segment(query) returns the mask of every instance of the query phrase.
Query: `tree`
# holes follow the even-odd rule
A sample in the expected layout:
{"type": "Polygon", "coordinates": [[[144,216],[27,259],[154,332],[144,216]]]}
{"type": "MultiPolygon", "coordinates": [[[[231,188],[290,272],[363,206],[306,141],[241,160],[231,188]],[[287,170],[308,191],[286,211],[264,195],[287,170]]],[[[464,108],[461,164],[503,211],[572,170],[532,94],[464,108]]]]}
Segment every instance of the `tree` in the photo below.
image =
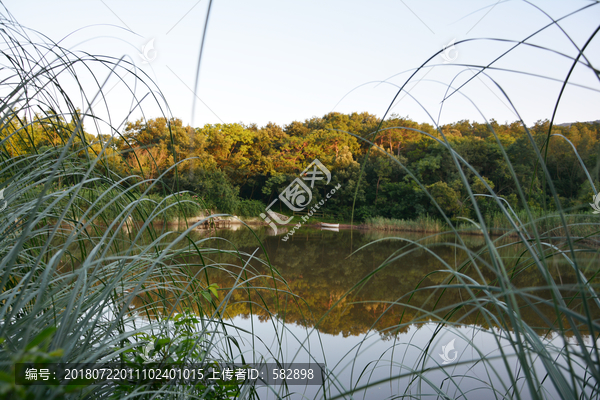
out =
{"type": "Polygon", "coordinates": [[[118,144],[119,150],[124,154],[124,158],[134,171],[146,178],[156,179],[159,175],[178,161],[190,156],[190,144],[195,143],[193,129],[188,126],[184,127],[180,119],[173,118],[168,120],[164,118],[157,118],[146,121],[140,119],[133,123],[128,123],[118,144]]]}
{"type": "Polygon", "coordinates": [[[455,190],[448,186],[446,182],[439,181],[426,187],[436,202],[445,214],[449,217],[453,216],[457,212],[461,206],[458,195],[455,190]]]}

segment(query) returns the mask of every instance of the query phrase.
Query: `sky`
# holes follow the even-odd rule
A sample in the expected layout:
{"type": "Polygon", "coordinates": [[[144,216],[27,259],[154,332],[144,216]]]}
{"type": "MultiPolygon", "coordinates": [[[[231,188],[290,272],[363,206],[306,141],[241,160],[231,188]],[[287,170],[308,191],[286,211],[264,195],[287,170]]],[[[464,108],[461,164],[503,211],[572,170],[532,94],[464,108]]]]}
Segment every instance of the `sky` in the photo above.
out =
{"type": "MultiPolygon", "coordinates": [[[[94,111],[121,128],[123,121],[167,115],[176,117],[193,126],[221,123],[266,124],[270,122],[284,125],[333,112],[368,112],[379,117],[393,113],[421,122],[444,124],[462,120],[512,122],[521,118],[527,124],[552,117],[563,82],[569,74],[569,81],[556,112],[555,123],[600,120],[600,83],[590,66],[580,63],[569,73],[579,52],[600,25],[600,5],[590,1],[466,1],[380,0],[376,1],[334,0],[325,1],[213,0],[211,6],[197,84],[195,78],[210,0],[145,1],[89,0],[69,1],[7,0],[3,5],[21,25],[37,31],[78,55],[91,54],[123,59],[122,66],[112,73],[106,66],[92,65],[89,71],[79,67],[77,75],[91,98],[98,90],[98,83],[107,80],[103,90],[105,97],[94,102],[94,111]],[[588,7],[531,36],[552,21],[584,7],[588,7]],[[141,77],[148,86],[138,82],[133,74],[141,77]],[[493,64],[482,73],[480,67],[493,64]]],[[[600,66],[600,38],[594,38],[588,43],[581,61],[600,66]]],[[[87,107],[73,81],[64,83],[82,109],[87,107]]]]}

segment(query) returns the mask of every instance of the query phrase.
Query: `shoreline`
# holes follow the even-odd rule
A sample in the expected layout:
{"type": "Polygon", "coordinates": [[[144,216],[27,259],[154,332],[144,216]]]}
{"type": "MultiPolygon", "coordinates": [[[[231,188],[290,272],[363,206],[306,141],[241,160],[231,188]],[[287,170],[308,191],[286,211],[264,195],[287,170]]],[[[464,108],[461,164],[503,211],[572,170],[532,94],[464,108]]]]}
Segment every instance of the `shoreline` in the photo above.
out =
{"type": "MultiPolygon", "coordinates": [[[[401,227],[393,225],[374,226],[364,223],[352,225],[347,223],[338,223],[338,229],[343,230],[357,230],[365,232],[369,231],[390,232],[399,232],[429,234],[455,234],[455,232],[449,230],[448,227],[444,226],[447,230],[409,227],[401,227]]],[[[261,226],[270,227],[265,221],[258,217],[230,217],[219,217],[221,221],[227,221],[228,226],[241,226],[245,225],[251,227],[261,226]]],[[[186,220],[177,220],[171,221],[159,220],[155,220],[151,223],[163,224],[169,226],[190,226],[203,220],[210,220],[210,217],[203,217],[193,217],[186,220]]],[[[488,235],[495,237],[500,237],[505,236],[509,238],[519,238],[518,232],[513,231],[493,229],[488,231],[488,235]]],[[[130,218],[122,224],[122,229],[129,230],[133,228],[132,224],[138,228],[143,225],[144,221],[139,221],[130,218]]],[[[477,236],[484,236],[484,233],[480,230],[473,229],[469,230],[462,230],[459,227],[456,232],[462,235],[477,236]]],[[[575,240],[600,248],[600,242],[588,239],[579,238],[575,240]]],[[[316,222],[302,226],[314,229],[321,229],[321,222],[316,222]]],[[[214,225],[205,228],[200,225],[194,229],[203,230],[208,230],[215,229],[214,225]]],[[[290,224],[277,225],[283,228],[292,228],[297,224],[289,223],[290,224]]],[[[228,227],[224,226],[216,229],[228,229],[228,227]]],[[[552,236],[563,236],[556,234],[552,236]]]]}

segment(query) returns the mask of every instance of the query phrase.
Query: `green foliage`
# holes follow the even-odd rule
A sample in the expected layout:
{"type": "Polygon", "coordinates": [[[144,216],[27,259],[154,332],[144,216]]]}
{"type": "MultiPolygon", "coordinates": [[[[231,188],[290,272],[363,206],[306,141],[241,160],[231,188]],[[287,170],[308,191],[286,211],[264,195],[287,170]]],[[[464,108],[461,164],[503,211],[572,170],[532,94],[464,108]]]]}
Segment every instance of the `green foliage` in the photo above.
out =
{"type": "Polygon", "coordinates": [[[183,177],[179,184],[180,188],[187,190],[195,194],[211,209],[215,209],[223,213],[234,214],[238,208],[240,199],[238,198],[239,188],[233,185],[225,173],[220,170],[210,170],[197,168],[188,175],[183,177]]]}
{"type": "Polygon", "coordinates": [[[446,182],[439,181],[434,184],[427,186],[427,188],[433,197],[435,201],[446,215],[453,216],[459,209],[461,205],[459,200],[458,195],[455,190],[448,186],[446,182]]]}
{"type": "MultiPolygon", "coordinates": [[[[90,142],[93,157],[102,153],[98,166],[129,180],[132,174],[161,182],[152,186],[151,192],[164,197],[170,191],[189,191],[204,201],[206,207],[219,212],[255,216],[257,209],[240,202],[254,200],[269,204],[315,158],[321,160],[350,196],[337,196],[325,205],[326,211],[349,218],[354,205],[358,219],[380,216],[388,218],[408,219],[436,213],[430,199],[413,179],[432,189],[449,216],[459,213],[471,217],[472,207],[462,201],[467,195],[449,150],[456,152],[473,169],[465,171],[466,179],[476,185],[475,193],[485,192],[474,172],[485,177],[486,181],[507,199],[517,199],[518,186],[526,188],[526,203],[535,207],[552,206],[550,189],[539,178],[539,168],[534,146],[542,150],[548,147],[548,158],[544,161],[564,208],[581,205],[581,192],[588,179],[581,167],[594,168],[599,150],[598,127],[592,123],[580,123],[565,127],[554,126],[550,142],[546,144],[548,121],[541,121],[532,127],[534,142],[530,141],[522,123],[499,124],[493,120],[488,124],[464,121],[438,127],[438,132],[429,125],[394,116],[385,121],[375,138],[376,150],[365,159],[366,145],[359,143],[358,136],[371,137],[379,120],[371,115],[330,113],[321,118],[314,118],[282,127],[272,124],[262,127],[227,124],[207,125],[201,128],[184,127],[179,119],[156,118],[147,121],[139,120],[126,126],[122,137],[111,141],[107,136],[96,139],[85,134],[73,143],[90,142]],[[444,133],[448,146],[441,139],[440,131],[444,133]],[[438,181],[449,184],[448,188],[439,186],[438,181]],[[356,183],[361,182],[355,199],[356,183]],[[518,179],[513,181],[511,168],[518,179]],[[358,179],[361,169],[365,175],[358,179]]],[[[3,136],[13,131],[11,151],[24,155],[62,145],[63,139],[51,143],[41,139],[43,132],[57,131],[56,137],[62,137],[76,122],[66,123],[64,119],[51,114],[46,118],[39,117],[30,125],[35,133],[30,140],[19,119],[13,118],[3,136]]],[[[477,198],[483,213],[494,212],[493,200],[477,198]]],[[[522,208],[523,204],[513,200],[513,207],[522,208]]]]}
{"type": "MultiPolygon", "coordinates": [[[[12,46],[0,55],[6,75],[0,86],[9,90],[3,101],[14,106],[0,108],[0,188],[3,197],[0,215],[0,373],[0,397],[22,399],[81,398],[187,398],[191,396],[219,399],[255,397],[249,385],[231,385],[218,381],[215,387],[166,386],[157,382],[134,386],[76,384],[68,386],[14,385],[15,362],[106,363],[140,363],[144,348],[153,343],[150,355],[175,364],[187,360],[219,360],[231,362],[240,358],[240,349],[224,327],[224,316],[227,312],[220,286],[210,280],[209,271],[225,267],[210,262],[212,256],[225,252],[223,239],[215,250],[205,237],[192,238],[187,231],[170,231],[164,220],[189,221],[207,208],[199,196],[204,194],[212,206],[227,211],[237,210],[237,189],[222,171],[212,168],[210,157],[185,164],[178,158],[201,140],[186,135],[192,132],[175,119],[165,118],[128,125],[122,136],[109,122],[94,114],[90,103],[84,113],[76,109],[61,84],[73,79],[78,88],[77,75],[69,75],[78,65],[106,67],[120,76],[136,76],[128,64],[101,57],[83,58],[52,44],[61,57],[44,58],[48,43],[29,43],[27,33],[8,19],[1,20],[0,39],[12,46]],[[194,181],[196,194],[179,189],[180,175],[189,166],[205,171],[201,181],[194,181]],[[109,131],[95,139],[83,131],[83,118],[88,118],[109,131]],[[27,68],[28,80],[22,81],[21,63],[6,60],[29,60],[33,54],[41,56],[27,68]],[[53,110],[55,104],[65,105],[60,112],[53,110]],[[31,122],[23,116],[36,115],[31,122]]],[[[228,266],[246,266],[254,256],[236,251],[237,262],[228,266]]],[[[258,260],[267,277],[274,277],[269,264],[258,260]]],[[[249,280],[261,274],[255,269],[245,271],[249,280]]],[[[83,92],[77,97],[91,100],[97,97],[83,92]]],[[[228,299],[233,289],[225,288],[228,299]]]]}
{"type": "MultiPolygon", "coordinates": [[[[493,120],[488,124],[465,121],[440,126],[438,132],[429,125],[394,116],[384,122],[375,139],[377,150],[365,159],[366,146],[345,131],[370,138],[379,120],[368,114],[350,114],[330,113],[321,118],[315,118],[281,127],[271,124],[261,128],[236,124],[217,124],[195,129],[193,134],[175,118],[168,125],[164,118],[128,125],[120,148],[129,151],[121,164],[137,165],[134,170],[143,175],[161,179],[167,187],[187,190],[200,196],[210,207],[226,213],[240,213],[247,208],[240,201],[257,200],[268,205],[315,157],[323,162],[347,193],[355,193],[360,171],[364,171],[357,197],[337,196],[326,204],[326,211],[349,218],[353,207],[359,220],[377,216],[389,218],[408,219],[437,214],[430,199],[409,175],[413,174],[423,185],[433,188],[436,198],[450,216],[457,214],[471,216],[472,207],[462,201],[467,195],[446,144],[436,141],[442,131],[450,147],[474,170],[465,172],[467,179],[474,184],[476,193],[486,192],[472,171],[475,171],[517,208],[524,206],[515,199],[518,193],[516,183],[526,188],[527,203],[539,207],[546,203],[551,193],[536,176],[539,165],[535,160],[535,151],[521,123],[499,124],[493,120]],[[167,169],[174,164],[176,157],[196,157],[179,166],[177,184],[174,170],[167,169]],[[518,182],[512,179],[510,168],[516,173],[518,182]],[[503,148],[510,162],[510,167],[505,158],[503,148]],[[447,188],[437,182],[448,183],[447,188]]],[[[580,168],[579,159],[587,166],[594,167],[599,147],[597,126],[590,123],[580,123],[569,127],[554,127],[546,163],[563,205],[569,207],[580,204],[579,195],[587,178],[580,168]],[[572,145],[579,151],[576,157],[572,145]]],[[[544,147],[547,121],[539,121],[532,129],[537,148],[544,147]]],[[[494,212],[493,200],[478,197],[477,201],[484,213],[494,212]]],[[[248,216],[256,216],[255,211],[247,211],[248,216]]]]}
{"type": "MultiPolygon", "coordinates": [[[[17,364],[21,364],[30,363],[34,364],[55,363],[60,361],[64,353],[62,349],[49,350],[50,343],[57,329],[56,327],[49,327],[39,332],[22,350],[13,355],[11,362],[9,371],[0,371],[0,397],[8,399],[34,399],[35,397],[32,393],[28,393],[24,386],[16,384],[15,380],[17,364]]],[[[59,398],[65,394],[65,387],[46,385],[42,389],[59,398]]],[[[6,342],[6,338],[0,338],[0,352],[7,352],[9,346],[6,342]]]]}
{"type": "Polygon", "coordinates": [[[258,217],[262,213],[264,213],[266,208],[265,204],[260,201],[256,200],[240,200],[238,204],[237,215],[244,217],[258,217]]]}
{"type": "Polygon", "coordinates": [[[437,232],[446,231],[448,227],[437,219],[427,216],[412,220],[391,219],[380,217],[367,218],[364,223],[367,228],[371,229],[387,231],[437,232]]]}
{"type": "MultiPolygon", "coordinates": [[[[209,333],[202,327],[201,318],[189,309],[181,313],[175,314],[172,318],[157,322],[157,326],[163,326],[155,333],[143,332],[135,336],[133,343],[134,347],[126,346],[121,354],[121,360],[126,366],[136,370],[165,367],[172,368],[183,368],[192,365],[200,365],[213,368],[219,372],[218,360],[210,359],[211,338],[209,333]]],[[[218,400],[233,399],[238,398],[242,390],[242,384],[235,381],[210,380],[202,379],[185,391],[186,396],[197,396],[205,399],[218,400]]],[[[116,399],[143,392],[153,393],[170,392],[172,388],[167,380],[148,380],[142,380],[134,385],[127,383],[116,385],[112,397],[116,399]]],[[[210,300],[212,295],[218,298],[216,290],[219,285],[211,284],[203,293],[210,300]]]]}

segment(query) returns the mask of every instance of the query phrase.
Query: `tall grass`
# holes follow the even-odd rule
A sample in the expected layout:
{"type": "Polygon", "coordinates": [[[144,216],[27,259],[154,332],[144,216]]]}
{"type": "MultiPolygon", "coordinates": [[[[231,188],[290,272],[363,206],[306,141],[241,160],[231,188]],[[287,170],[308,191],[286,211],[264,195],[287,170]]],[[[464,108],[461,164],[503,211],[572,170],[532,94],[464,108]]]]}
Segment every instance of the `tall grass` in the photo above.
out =
{"type": "MultiPolygon", "coordinates": [[[[0,89],[3,95],[0,105],[0,185],[5,201],[0,217],[0,391],[2,398],[149,398],[255,398],[253,385],[244,384],[225,386],[216,382],[193,386],[174,386],[151,383],[136,386],[102,385],[72,387],[15,385],[16,363],[33,362],[88,363],[115,362],[121,365],[140,365],[149,361],[177,364],[234,361],[238,363],[262,360],[258,355],[242,352],[233,334],[237,330],[224,319],[232,292],[245,292],[247,298],[256,291],[247,282],[267,280],[284,290],[286,286],[268,263],[240,251],[225,241],[193,238],[188,234],[207,218],[176,231],[169,231],[166,225],[153,223],[177,218],[184,221],[205,207],[188,196],[160,187],[165,196],[157,197],[148,193],[161,182],[132,175],[121,179],[112,161],[113,145],[123,125],[94,113],[94,102],[104,99],[106,81],[97,80],[96,91],[83,90],[77,95],[84,103],[75,105],[66,88],[78,87],[81,70],[102,71],[107,75],[130,76],[151,94],[153,89],[132,65],[124,60],[74,54],[45,39],[34,41],[36,33],[3,16],[0,20],[0,59],[2,64],[0,89]],[[216,269],[236,276],[235,287],[220,288],[211,282],[211,275],[216,269]],[[93,124],[104,135],[101,140],[84,132],[84,122],[93,124]],[[235,263],[227,265],[213,261],[222,253],[234,254],[235,263]]],[[[131,87],[133,109],[137,107],[144,96],[131,87]]],[[[276,352],[264,355],[276,359],[276,352]]],[[[270,295],[263,290],[257,297],[270,295]]]]}
{"type": "MultiPolygon", "coordinates": [[[[541,236],[551,238],[565,237],[567,233],[575,240],[587,240],[591,243],[595,243],[594,238],[598,232],[598,216],[591,213],[565,213],[545,212],[539,209],[532,210],[519,210],[505,214],[499,211],[486,213],[484,217],[488,231],[491,235],[505,235],[517,237],[519,231],[529,232],[533,228],[537,229],[541,236]],[[530,222],[524,223],[530,215],[534,219],[530,222]],[[566,227],[561,224],[563,217],[566,222],[566,227]]],[[[427,216],[409,220],[380,217],[368,218],[363,224],[363,228],[385,231],[436,233],[446,232],[450,229],[450,225],[439,219],[427,216]]],[[[483,235],[481,227],[468,221],[467,218],[453,218],[454,226],[457,230],[461,230],[463,234],[469,233],[483,235]]]]}
{"type": "MultiPolygon", "coordinates": [[[[0,393],[9,398],[256,398],[252,385],[242,385],[229,389],[218,386],[86,386],[75,388],[14,385],[15,362],[90,362],[113,361],[135,363],[147,361],[206,362],[213,360],[259,361],[282,359],[283,349],[275,347],[265,354],[243,351],[237,337],[248,334],[252,342],[262,340],[252,332],[241,332],[225,318],[232,298],[243,299],[253,308],[267,309],[265,296],[289,296],[298,303],[274,267],[256,252],[239,252],[234,244],[217,238],[195,239],[189,234],[202,220],[175,233],[151,222],[177,217],[186,218],[197,206],[190,198],[182,202],[178,193],[166,193],[167,202],[148,195],[159,182],[131,176],[121,180],[110,163],[111,140],[98,141],[84,134],[83,121],[90,121],[114,139],[122,125],[94,113],[93,102],[103,98],[104,84],[99,82],[96,92],[81,91],[82,104],[79,110],[63,88],[66,80],[77,82],[77,69],[92,64],[102,66],[107,74],[124,73],[148,83],[127,61],[73,54],[48,41],[33,43],[30,33],[8,18],[1,19],[3,77],[0,86],[4,96],[0,105],[0,189],[4,189],[6,208],[0,212],[0,393]],[[40,147],[34,123],[35,115],[55,132],[63,132],[59,140],[40,147]],[[232,275],[234,282],[230,288],[217,288],[211,281],[211,271],[232,275]],[[134,230],[126,228],[131,220],[143,222],[134,230]],[[223,253],[236,261],[221,261],[223,253]],[[33,151],[19,152],[20,145],[33,151]]],[[[593,215],[573,215],[562,208],[545,163],[545,149],[538,147],[527,127],[526,134],[535,151],[539,167],[537,173],[554,202],[552,210],[532,210],[503,146],[491,124],[489,128],[501,147],[509,173],[519,189],[520,210],[516,214],[440,133],[436,139],[450,155],[469,196],[476,218],[456,224],[438,208],[448,229],[431,220],[420,221],[433,230],[443,231],[438,241],[454,247],[462,256],[452,263],[439,259],[444,267],[424,277],[418,287],[390,303],[382,315],[397,308],[404,310],[396,325],[388,328],[389,351],[373,357],[372,363],[360,367],[352,361],[330,366],[317,398],[379,398],[369,390],[382,383],[394,386],[392,398],[547,398],[598,399],[600,376],[598,340],[600,307],[596,245],[600,223],[593,215]],[[481,181],[501,212],[484,216],[465,171],[469,171],[481,181]],[[456,364],[443,365],[438,354],[451,337],[459,340],[460,356],[456,364]],[[548,270],[553,263],[573,271],[576,282],[558,282],[548,270]],[[484,246],[471,247],[463,236],[467,227],[482,232],[484,246]],[[521,317],[524,307],[539,314],[546,326],[532,327],[521,317]],[[540,278],[536,287],[522,286],[518,279],[528,273],[540,278]],[[338,378],[345,369],[358,369],[350,385],[338,378]],[[406,339],[398,334],[418,325],[420,333],[406,339]],[[515,248],[520,257],[503,258],[504,248],[515,248]],[[459,293],[460,302],[447,303],[445,293],[459,293]],[[462,322],[475,316],[482,324],[462,326],[462,322]],[[595,263],[583,264],[581,255],[592,255],[595,263]],[[495,238],[493,230],[506,230],[507,237],[495,238]],[[423,291],[428,295],[423,303],[415,301],[423,291]],[[543,328],[548,336],[536,333],[543,328]]],[[[397,260],[407,260],[416,248],[435,257],[433,234],[424,240],[392,238],[402,245],[333,305],[330,312],[352,303],[353,294],[397,260]]],[[[313,360],[321,361],[319,348],[308,348],[308,336],[319,334],[310,330],[305,337],[294,338],[300,348],[309,351],[313,360]]],[[[586,58],[583,46],[575,57],[562,56],[598,75],[586,58]]],[[[350,358],[368,348],[374,335],[367,334],[355,348],[348,351],[350,358]]],[[[272,318],[270,323],[279,342],[288,328],[272,318]]],[[[394,225],[411,229],[411,222],[370,221],[373,226],[394,225]]],[[[289,388],[271,388],[275,398],[288,398],[289,388]]],[[[485,74],[494,68],[490,65],[474,66],[477,74],[485,74]]],[[[425,63],[398,91],[403,93],[416,74],[429,66],[425,63]]],[[[598,173],[583,166],[592,185],[598,173]]],[[[411,170],[406,171],[427,194],[427,189],[411,170]]],[[[447,94],[464,95],[451,82],[447,94]]],[[[279,311],[277,307],[265,312],[274,318],[279,311]]],[[[144,96],[133,95],[136,108],[144,96]]]]}
{"type": "MultiPolygon", "coordinates": [[[[364,367],[350,361],[339,368],[356,368],[358,377],[352,388],[330,398],[346,398],[363,395],[383,383],[392,388],[393,398],[460,398],[595,399],[600,395],[600,318],[598,241],[600,232],[600,216],[591,213],[579,214],[577,210],[565,210],[546,166],[547,147],[554,141],[552,130],[555,115],[574,67],[587,69],[593,77],[600,76],[589,60],[586,48],[596,37],[600,27],[594,30],[580,48],[561,26],[562,21],[549,17],[549,24],[521,42],[515,41],[492,62],[485,65],[473,65],[467,61],[462,65],[469,75],[461,81],[459,72],[455,78],[461,83],[432,81],[447,86],[440,108],[457,96],[467,99],[485,120],[490,121],[479,109],[476,99],[467,96],[462,89],[477,77],[488,81],[519,116],[514,99],[494,78],[495,62],[504,58],[550,27],[560,29],[575,50],[575,56],[560,53],[571,65],[558,93],[554,110],[549,110],[550,126],[543,148],[537,145],[525,121],[520,120],[538,161],[535,178],[543,183],[542,188],[552,201],[542,209],[532,209],[527,200],[527,193],[533,185],[522,186],[497,132],[489,122],[487,127],[500,147],[508,173],[518,190],[518,211],[514,210],[453,147],[439,127],[437,136],[419,132],[444,146],[467,193],[475,218],[454,220],[443,211],[416,174],[391,155],[390,159],[399,164],[429,197],[444,219],[440,226],[425,220],[422,225],[440,230],[438,244],[431,244],[431,235],[423,240],[413,240],[398,236],[380,240],[396,240],[402,243],[389,259],[357,284],[347,295],[349,297],[394,262],[409,262],[416,246],[436,258],[435,247],[441,243],[454,247],[461,256],[453,264],[437,257],[443,268],[424,277],[414,290],[389,303],[385,313],[400,309],[404,317],[388,331],[392,342],[386,352],[364,367]],[[497,213],[484,214],[477,200],[481,195],[472,192],[468,177],[472,173],[486,188],[486,195],[494,201],[497,213]],[[550,267],[574,271],[575,281],[566,283],[550,274],[550,267]],[[440,355],[451,340],[457,351],[457,360],[445,365],[440,355]],[[531,326],[521,317],[524,310],[536,312],[545,323],[540,327],[531,326]],[[474,248],[467,245],[464,234],[476,231],[483,236],[485,244],[474,248]],[[520,277],[535,276],[538,284],[522,286],[520,277]],[[419,333],[407,337],[398,334],[414,326],[420,327],[419,333]],[[451,292],[462,301],[449,303],[445,300],[451,292]],[[510,247],[520,256],[507,258],[503,256],[510,247]],[[482,324],[462,324],[474,315],[482,324]],[[427,293],[427,300],[422,303],[415,300],[427,293]],[[535,333],[540,328],[546,335],[535,333]],[[382,378],[381,368],[387,371],[382,378]],[[424,305],[434,305],[433,310],[424,305]]],[[[422,100],[407,90],[422,74],[432,68],[438,52],[428,60],[401,85],[387,112],[401,94],[420,104],[422,100]]],[[[411,230],[412,222],[376,219],[369,221],[371,226],[411,230]]],[[[598,168],[591,169],[581,161],[575,146],[571,146],[595,193],[594,180],[598,180],[598,168]]],[[[348,353],[349,359],[369,346],[371,338],[367,335],[362,344],[348,353]]],[[[536,43],[537,48],[552,53],[554,48],[536,43]]],[[[433,124],[438,127],[433,111],[425,109],[433,124]]],[[[594,3],[583,7],[579,13],[598,5],[594,3]]],[[[542,71],[535,71],[534,76],[547,78],[542,71]]],[[[524,71],[504,69],[517,75],[524,71]]],[[[375,148],[374,143],[357,136],[375,148]]]]}

